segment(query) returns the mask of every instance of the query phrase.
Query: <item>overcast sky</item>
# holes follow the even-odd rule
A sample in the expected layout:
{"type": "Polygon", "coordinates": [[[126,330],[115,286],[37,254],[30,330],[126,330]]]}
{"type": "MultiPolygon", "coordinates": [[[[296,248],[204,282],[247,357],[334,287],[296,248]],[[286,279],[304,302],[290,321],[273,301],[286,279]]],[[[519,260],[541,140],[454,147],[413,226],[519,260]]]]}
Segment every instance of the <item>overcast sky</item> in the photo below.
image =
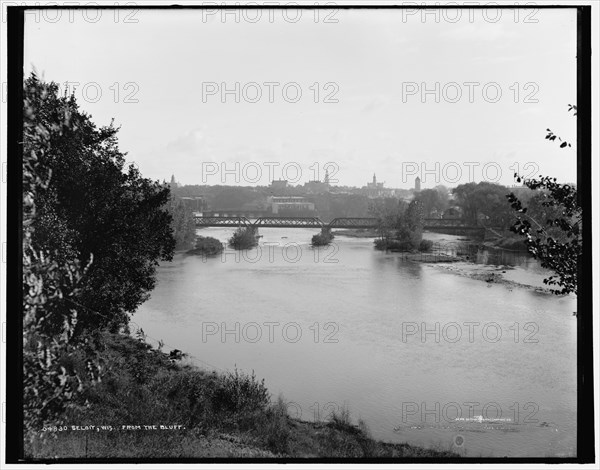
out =
{"type": "Polygon", "coordinates": [[[576,10],[521,10],[517,17],[514,10],[489,11],[486,18],[481,10],[446,11],[438,16],[401,9],[327,11],[293,10],[286,19],[281,10],[222,14],[189,10],[87,11],[47,11],[42,14],[27,13],[25,31],[25,73],[35,68],[46,80],[80,83],[75,97],[98,125],[108,124],[113,117],[120,128],[120,147],[148,178],[169,179],[172,173],[184,184],[268,184],[270,177],[300,183],[323,176],[326,163],[340,185],[363,186],[374,174],[389,187],[411,188],[417,175],[424,179],[423,187],[487,180],[512,185],[515,162],[523,175],[549,174],[566,181],[576,181],[576,148],[565,150],[545,140],[546,127],[574,142],[576,138],[576,120],[567,111],[567,104],[576,102],[576,10]],[[232,92],[223,96],[223,84],[232,92]],[[421,95],[425,86],[431,93],[421,95]]]}

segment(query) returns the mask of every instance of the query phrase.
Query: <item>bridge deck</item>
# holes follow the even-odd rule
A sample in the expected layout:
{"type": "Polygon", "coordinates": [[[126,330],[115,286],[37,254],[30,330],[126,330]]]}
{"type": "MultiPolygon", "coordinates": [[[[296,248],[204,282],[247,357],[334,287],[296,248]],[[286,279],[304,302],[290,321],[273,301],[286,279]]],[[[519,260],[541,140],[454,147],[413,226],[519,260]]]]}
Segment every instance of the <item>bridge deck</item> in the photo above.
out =
{"type": "MultiPolygon", "coordinates": [[[[354,218],[350,217],[334,219],[328,223],[324,222],[317,217],[274,217],[274,216],[251,219],[241,216],[196,216],[195,219],[197,227],[232,227],[251,226],[257,228],[261,227],[268,228],[278,227],[301,228],[359,229],[372,228],[376,228],[379,226],[378,219],[374,218],[354,218]]],[[[449,229],[454,228],[470,230],[482,230],[486,227],[467,225],[462,219],[424,219],[424,229],[449,229]]]]}

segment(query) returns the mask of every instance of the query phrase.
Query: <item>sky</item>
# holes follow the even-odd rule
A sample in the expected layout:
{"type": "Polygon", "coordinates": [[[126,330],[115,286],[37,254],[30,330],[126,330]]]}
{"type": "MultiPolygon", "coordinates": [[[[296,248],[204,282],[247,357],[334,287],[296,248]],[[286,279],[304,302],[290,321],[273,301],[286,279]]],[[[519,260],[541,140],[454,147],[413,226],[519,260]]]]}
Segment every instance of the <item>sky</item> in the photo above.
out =
{"type": "Polygon", "coordinates": [[[119,127],[119,146],[149,179],[169,180],[173,173],[181,184],[267,185],[273,179],[285,179],[294,184],[324,178],[326,168],[334,185],[363,186],[375,175],[386,187],[411,188],[417,175],[422,179],[422,188],[483,181],[512,185],[515,170],[524,176],[552,175],[564,182],[576,182],[576,119],[566,109],[576,102],[576,12],[570,9],[542,10],[428,10],[377,9],[373,10],[337,9],[333,10],[227,10],[119,10],[59,10],[27,13],[25,28],[25,74],[34,69],[46,80],[60,83],[63,89],[74,90],[79,103],[98,125],[108,125],[112,118],[119,127]],[[574,144],[569,150],[545,139],[547,128],[574,144]]]}

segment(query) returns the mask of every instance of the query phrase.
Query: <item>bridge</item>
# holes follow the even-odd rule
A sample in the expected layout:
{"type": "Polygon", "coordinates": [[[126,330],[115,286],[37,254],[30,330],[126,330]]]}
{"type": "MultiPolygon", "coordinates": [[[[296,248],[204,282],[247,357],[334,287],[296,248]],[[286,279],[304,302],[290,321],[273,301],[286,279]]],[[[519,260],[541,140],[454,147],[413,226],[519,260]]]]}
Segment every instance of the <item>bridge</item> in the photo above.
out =
{"type": "MultiPolygon", "coordinates": [[[[260,217],[252,219],[243,216],[223,214],[219,215],[195,216],[196,227],[247,227],[258,228],[262,227],[267,228],[272,227],[308,228],[331,229],[357,229],[376,228],[379,226],[378,219],[374,218],[347,217],[341,218],[336,218],[327,223],[323,222],[319,217],[282,217],[276,216],[260,217]]],[[[428,218],[424,220],[424,229],[428,230],[432,229],[437,230],[457,229],[466,230],[484,230],[484,227],[470,225],[461,219],[440,219],[428,218]]]]}

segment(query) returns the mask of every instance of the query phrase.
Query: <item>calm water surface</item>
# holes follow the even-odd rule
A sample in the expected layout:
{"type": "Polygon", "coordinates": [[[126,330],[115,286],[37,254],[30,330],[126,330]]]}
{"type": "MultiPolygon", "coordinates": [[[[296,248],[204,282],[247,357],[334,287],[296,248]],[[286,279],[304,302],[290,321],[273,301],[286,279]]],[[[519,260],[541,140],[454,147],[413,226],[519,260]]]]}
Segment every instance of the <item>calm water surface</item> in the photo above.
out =
{"type": "MultiPolygon", "coordinates": [[[[571,456],[576,454],[576,343],[576,297],[560,297],[469,279],[428,265],[403,259],[399,254],[374,251],[372,240],[337,237],[333,247],[314,250],[308,245],[315,229],[261,229],[260,247],[243,254],[228,250],[220,257],[205,259],[199,256],[179,255],[159,268],[157,286],[148,302],[141,306],[133,319],[148,335],[191,354],[199,366],[229,370],[242,369],[263,378],[274,397],[283,394],[290,414],[305,420],[326,419],[331,412],[347,406],[354,421],[363,418],[375,438],[454,450],[466,456],[571,456]]],[[[540,286],[545,272],[529,259],[511,256],[505,277],[523,283],[540,286]]],[[[233,230],[210,228],[200,232],[226,242],[233,230]]],[[[446,235],[429,234],[425,237],[442,242],[458,238],[446,235]]]]}

